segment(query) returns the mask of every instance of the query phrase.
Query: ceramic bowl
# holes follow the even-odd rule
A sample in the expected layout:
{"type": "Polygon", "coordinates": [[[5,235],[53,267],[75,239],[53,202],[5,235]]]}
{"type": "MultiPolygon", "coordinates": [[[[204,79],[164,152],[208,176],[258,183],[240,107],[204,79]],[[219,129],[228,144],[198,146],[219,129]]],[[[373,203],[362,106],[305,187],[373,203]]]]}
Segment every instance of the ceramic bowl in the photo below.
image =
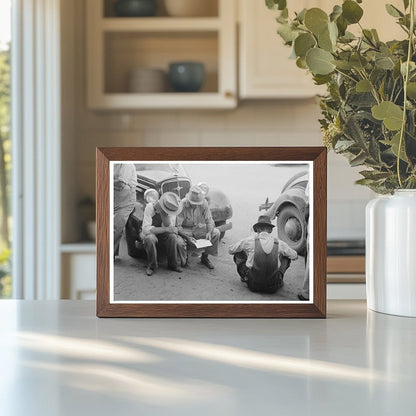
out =
{"type": "Polygon", "coordinates": [[[167,75],[165,71],[160,69],[144,68],[137,68],[130,71],[128,77],[128,91],[131,93],[161,93],[167,91],[167,75]]]}
{"type": "Polygon", "coordinates": [[[123,17],[147,17],[156,15],[157,9],[157,4],[156,0],[118,0],[114,5],[114,9],[116,16],[123,17]]]}
{"type": "Polygon", "coordinates": [[[169,65],[169,79],[173,89],[178,92],[196,92],[200,90],[204,82],[205,78],[205,68],[203,63],[199,62],[187,62],[174,62],[169,65]]]}

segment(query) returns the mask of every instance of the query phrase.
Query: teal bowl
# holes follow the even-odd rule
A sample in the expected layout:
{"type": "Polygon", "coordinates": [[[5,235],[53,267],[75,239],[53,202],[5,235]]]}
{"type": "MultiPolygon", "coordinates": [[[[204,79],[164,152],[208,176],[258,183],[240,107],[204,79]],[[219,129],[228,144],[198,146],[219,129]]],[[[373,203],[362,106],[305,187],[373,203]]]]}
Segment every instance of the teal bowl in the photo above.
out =
{"type": "Polygon", "coordinates": [[[169,65],[169,79],[173,89],[177,92],[198,92],[202,87],[205,80],[205,69],[204,64],[200,62],[195,62],[185,61],[183,62],[174,62],[169,65]]]}
{"type": "Polygon", "coordinates": [[[146,17],[155,16],[157,12],[157,4],[156,0],[119,0],[114,4],[114,9],[116,16],[123,17],[146,17]]]}

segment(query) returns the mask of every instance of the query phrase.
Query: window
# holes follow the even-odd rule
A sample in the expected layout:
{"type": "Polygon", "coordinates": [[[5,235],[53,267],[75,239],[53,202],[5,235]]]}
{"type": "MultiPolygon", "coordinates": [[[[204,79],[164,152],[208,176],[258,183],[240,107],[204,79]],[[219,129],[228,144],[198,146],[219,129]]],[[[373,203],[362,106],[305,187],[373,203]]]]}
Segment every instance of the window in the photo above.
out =
{"type": "Polygon", "coordinates": [[[0,298],[6,298],[11,297],[12,289],[10,262],[11,247],[10,234],[11,217],[10,214],[10,179],[11,157],[10,153],[11,149],[10,126],[10,56],[11,34],[11,0],[0,0],[0,298]]]}

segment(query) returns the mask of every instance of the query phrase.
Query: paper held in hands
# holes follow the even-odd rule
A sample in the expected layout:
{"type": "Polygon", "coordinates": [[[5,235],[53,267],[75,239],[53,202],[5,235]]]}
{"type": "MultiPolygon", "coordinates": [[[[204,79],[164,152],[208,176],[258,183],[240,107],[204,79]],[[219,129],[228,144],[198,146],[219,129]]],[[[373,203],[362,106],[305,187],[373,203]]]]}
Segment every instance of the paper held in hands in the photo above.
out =
{"type": "Polygon", "coordinates": [[[199,249],[208,247],[212,246],[212,244],[209,240],[205,239],[198,239],[194,241],[195,246],[199,249]]]}

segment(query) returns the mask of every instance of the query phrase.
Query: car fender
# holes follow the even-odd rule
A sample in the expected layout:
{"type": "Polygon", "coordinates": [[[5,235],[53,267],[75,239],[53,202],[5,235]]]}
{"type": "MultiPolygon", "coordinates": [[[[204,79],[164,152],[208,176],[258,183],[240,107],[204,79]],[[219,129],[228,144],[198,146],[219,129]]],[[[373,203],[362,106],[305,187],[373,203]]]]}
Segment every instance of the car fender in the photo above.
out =
{"type": "Polygon", "coordinates": [[[289,204],[294,206],[300,211],[298,212],[304,213],[305,211],[306,202],[304,198],[295,194],[291,194],[287,192],[287,193],[280,195],[273,204],[265,213],[272,221],[277,216],[280,209],[284,206],[289,204]]]}

